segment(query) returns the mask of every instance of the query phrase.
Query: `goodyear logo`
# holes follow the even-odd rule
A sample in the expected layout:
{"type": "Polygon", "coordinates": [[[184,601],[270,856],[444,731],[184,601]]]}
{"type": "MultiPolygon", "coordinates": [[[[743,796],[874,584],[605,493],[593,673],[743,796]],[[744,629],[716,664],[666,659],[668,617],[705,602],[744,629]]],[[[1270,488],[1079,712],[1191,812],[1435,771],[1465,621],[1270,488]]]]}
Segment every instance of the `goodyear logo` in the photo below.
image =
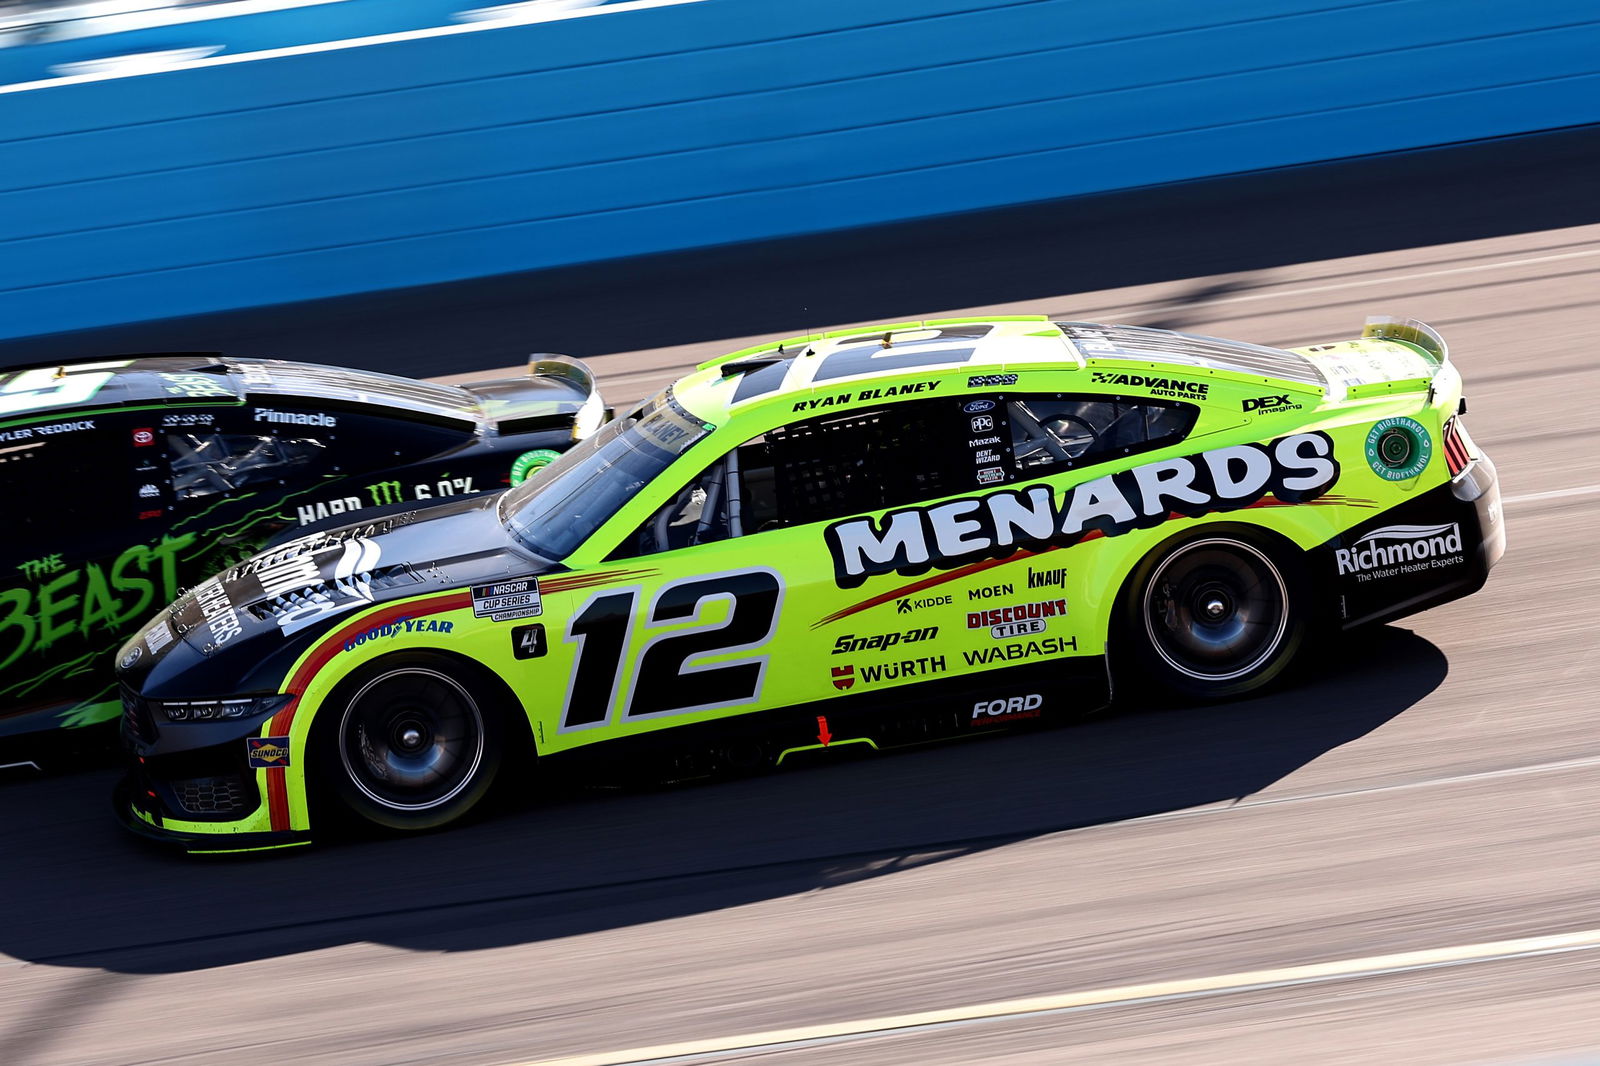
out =
{"type": "Polygon", "coordinates": [[[286,767],[290,765],[290,737],[252,737],[246,738],[248,765],[252,768],[263,768],[286,767]]]}

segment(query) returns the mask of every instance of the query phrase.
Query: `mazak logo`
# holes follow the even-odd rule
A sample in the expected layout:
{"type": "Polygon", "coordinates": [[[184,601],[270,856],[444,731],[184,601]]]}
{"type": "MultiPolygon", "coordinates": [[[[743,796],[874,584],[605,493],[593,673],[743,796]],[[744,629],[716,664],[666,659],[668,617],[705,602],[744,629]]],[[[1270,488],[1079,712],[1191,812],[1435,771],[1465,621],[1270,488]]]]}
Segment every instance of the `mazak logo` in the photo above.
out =
{"type": "Polygon", "coordinates": [[[1442,523],[1434,525],[1392,525],[1375,530],[1360,537],[1347,549],[1335,549],[1335,555],[1339,574],[1354,576],[1359,582],[1457,565],[1465,561],[1461,532],[1457,523],[1442,523]]]}
{"type": "Polygon", "coordinates": [[[853,653],[867,651],[885,650],[900,644],[912,644],[934,639],[938,636],[938,627],[933,626],[899,632],[860,637],[853,634],[848,634],[838,637],[832,650],[832,654],[853,653]]]}
{"type": "Polygon", "coordinates": [[[1079,483],[1057,496],[1049,485],[1032,484],[1023,489],[992,489],[982,495],[893,510],[879,518],[855,517],[833,523],[823,530],[839,588],[856,588],[872,576],[895,573],[914,578],[933,570],[952,570],[969,563],[1076,544],[1093,533],[1114,537],[1136,529],[1157,527],[1174,515],[1192,517],[1249,507],[1269,494],[1290,505],[1318,499],[1337,481],[1340,469],[1332,440],[1326,433],[1311,431],[1285,436],[1267,444],[1238,444],[1184,457],[1165,459],[1079,483]]]}
{"type": "Polygon", "coordinates": [[[155,441],[154,429],[147,427],[135,428],[132,432],[132,439],[135,447],[145,447],[153,445],[155,441]]]}
{"type": "Polygon", "coordinates": [[[927,608],[950,605],[953,601],[949,595],[941,595],[919,598],[903,598],[896,601],[896,614],[906,614],[927,608]]]}
{"type": "Polygon", "coordinates": [[[850,665],[831,668],[832,681],[835,688],[842,691],[850,689],[855,684],[854,667],[850,665]]]}
{"type": "Polygon", "coordinates": [[[337,427],[337,416],[318,413],[285,412],[262,408],[255,411],[255,421],[264,421],[268,423],[330,428],[337,427]]]}
{"type": "Polygon", "coordinates": [[[1097,383],[1149,390],[1152,395],[1159,396],[1202,399],[1207,397],[1210,384],[1173,378],[1159,377],[1094,370],[1092,380],[1097,383]]]}
{"type": "Polygon", "coordinates": [[[972,722],[983,723],[999,720],[1011,721],[1035,719],[1040,716],[1042,705],[1042,697],[1039,693],[992,700],[980,700],[973,705],[972,722]]]}
{"type": "Polygon", "coordinates": [[[993,417],[989,415],[980,415],[970,419],[971,432],[976,433],[991,433],[995,427],[995,422],[993,417]]]}
{"type": "Polygon", "coordinates": [[[1287,393],[1267,396],[1248,398],[1241,401],[1241,410],[1246,413],[1259,413],[1301,410],[1303,405],[1292,401],[1287,393]]]}

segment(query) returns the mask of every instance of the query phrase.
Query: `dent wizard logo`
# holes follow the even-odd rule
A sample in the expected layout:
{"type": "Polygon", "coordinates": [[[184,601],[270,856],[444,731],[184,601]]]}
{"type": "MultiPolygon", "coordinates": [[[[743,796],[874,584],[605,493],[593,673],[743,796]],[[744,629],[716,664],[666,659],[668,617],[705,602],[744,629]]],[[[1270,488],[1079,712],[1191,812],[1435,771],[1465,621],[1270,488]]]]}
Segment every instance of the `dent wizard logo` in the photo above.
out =
{"type": "Polygon", "coordinates": [[[286,767],[290,765],[290,738],[286,736],[280,737],[246,737],[248,764],[251,768],[263,768],[286,767]]]}

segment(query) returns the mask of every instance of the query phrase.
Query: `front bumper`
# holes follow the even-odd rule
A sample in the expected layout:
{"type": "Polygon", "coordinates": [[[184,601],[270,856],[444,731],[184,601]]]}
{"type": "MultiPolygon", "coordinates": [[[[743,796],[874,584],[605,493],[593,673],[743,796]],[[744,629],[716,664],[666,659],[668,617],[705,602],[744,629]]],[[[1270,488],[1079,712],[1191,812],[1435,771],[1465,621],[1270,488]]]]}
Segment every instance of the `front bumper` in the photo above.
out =
{"type": "Polygon", "coordinates": [[[146,763],[140,762],[131,767],[114,789],[112,799],[115,815],[126,829],[147,840],[194,854],[236,853],[305,845],[311,842],[310,834],[303,831],[272,831],[259,802],[257,809],[243,818],[228,822],[199,822],[174,816],[171,807],[175,790],[173,783],[150,775],[146,763]]]}

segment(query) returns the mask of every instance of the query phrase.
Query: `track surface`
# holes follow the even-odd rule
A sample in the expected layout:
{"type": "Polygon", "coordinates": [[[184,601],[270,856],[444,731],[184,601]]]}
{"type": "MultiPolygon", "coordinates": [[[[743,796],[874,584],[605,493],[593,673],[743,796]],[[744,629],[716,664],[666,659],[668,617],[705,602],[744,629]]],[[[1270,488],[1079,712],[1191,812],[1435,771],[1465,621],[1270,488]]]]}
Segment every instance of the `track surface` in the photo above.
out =
{"type": "MultiPolygon", "coordinates": [[[[588,350],[617,403],[649,392],[691,362],[763,335],[900,315],[1021,312],[1166,325],[1282,345],[1351,336],[1367,313],[1410,314],[1442,328],[1467,379],[1472,432],[1500,466],[1511,548],[1484,593],[1326,650],[1320,672],[1289,692],[1200,712],[1137,712],[1070,729],[696,788],[556,797],[450,834],[222,863],[171,859],[126,841],[105,815],[106,773],[0,787],[0,1063],[514,1063],[954,1008],[960,1024],[823,1040],[692,1061],[788,1063],[1529,1062],[1600,1053],[1600,949],[1371,972],[1320,982],[1258,988],[1260,971],[1600,928],[1600,584],[1593,529],[1600,512],[1600,236],[1593,134],[1354,168],[1337,168],[1153,197],[1145,206],[1169,223],[1135,240],[1172,253],[1135,277],[1129,256],[1110,254],[1109,289],[1084,283],[1101,224],[1041,208],[1038,228],[994,218],[987,243],[970,255],[971,219],[932,234],[891,285],[833,292],[817,322],[759,303],[769,281],[741,270],[657,331],[671,347],[617,346],[650,325],[624,293],[588,350]],[[1224,976],[1202,996],[1123,998],[1091,1009],[986,1020],[974,1004],[1224,976]],[[718,336],[701,319],[706,305],[737,306],[738,336],[718,336]],[[920,278],[936,299],[907,308],[901,289],[920,278]],[[1422,197],[1412,181],[1430,165],[1449,178],[1422,197]],[[954,299],[961,266],[983,303],[954,299]]],[[[397,361],[426,360],[426,338],[398,305],[364,337],[374,353],[388,336],[397,361]]],[[[808,268],[867,280],[859,246],[789,248],[808,268]]],[[[485,295],[484,317],[505,326],[518,311],[485,295]]],[[[250,325],[233,319],[210,328],[247,341],[250,325]]],[[[462,370],[512,362],[509,346],[462,370]]]]}

